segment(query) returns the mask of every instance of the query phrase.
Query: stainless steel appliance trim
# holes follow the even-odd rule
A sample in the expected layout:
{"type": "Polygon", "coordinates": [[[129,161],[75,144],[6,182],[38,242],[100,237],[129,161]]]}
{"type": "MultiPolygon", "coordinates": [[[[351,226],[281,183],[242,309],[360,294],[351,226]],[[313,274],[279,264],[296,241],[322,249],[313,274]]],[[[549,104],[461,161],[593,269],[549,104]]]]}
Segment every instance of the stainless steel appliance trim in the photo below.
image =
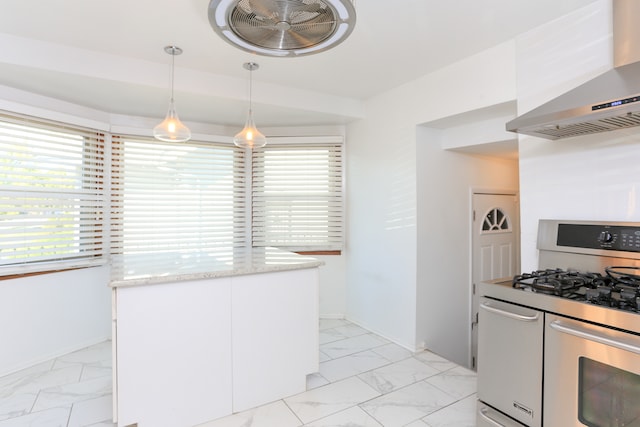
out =
{"type": "MultiPolygon", "coordinates": [[[[540,311],[501,301],[491,300],[481,297],[479,315],[478,367],[477,398],[488,405],[487,409],[494,419],[506,426],[516,426],[541,427],[542,417],[542,385],[544,314],[540,311]],[[507,343],[518,343],[510,348],[507,343]],[[500,414],[510,419],[501,418],[500,414]],[[531,369],[537,366],[541,369],[531,369]]],[[[478,412],[477,419],[482,418],[478,412]]],[[[487,422],[479,425],[487,426],[487,422]]]]}
{"type": "Polygon", "coordinates": [[[490,305],[490,303],[483,303],[479,305],[481,308],[496,314],[508,317],[516,320],[528,322],[536,322],[539,318],[539,314],[537,313],[531,316],[523,315],[496,308],[490,305]]]}
{"type": "Polygon", "coordinates": [[[479,413],[483,419],[491,424],[496,427],[505,427],[505,426],[492,418],[488,415],[488,411],[486,408],[482,408],[479,413]]]}
{"type": "MultiPolygon", "coordinates": [[[[544,326],[539,338],[524,332],[538,323],[517,321],[518,316],[502,316],[494,310],[481,309],[479,326],[478,395],[480,402],[486,404],[490,416],[507,425],[511,425],[503,416],[520,422],[530,427],[582,426],[579,417],[579,361],[584,358],[640,376],[640,313],[552,295],[528,289],[514,288],[511,280],[499,279],[480,283],[481,304],[523,315],[533,315],[536,310],[540,311],[540,321],[544,318],[544,326]],[[533,406],[535,416],[541,415],[543,419],[531,420],[511,411],[514,402],[529,402],[516,396],[523,388],[539,390],[543,403],[533,406]],[[532,381],[530,370],[512,369],[512,359],[516,358],[520,366],[526,365],[521,361],[537,354],[535,349],[542,349],[544,357],[534,363],[527,362],[541,377],[532,381]],[[505,343],[526,341],[526,345],[512,347],[508,358],[503,355],[505,343]]],[[[609,222],[566,220],[540,220],[538,230],[539,270],[558,269],[606,274],[607,267],[617,266],[627,269],[640,268],[640,222],[609,222]],[[620,238],[608,240],[607,232],[620,238]]],[[[483,417],[480,406],[477,411],[478,425],[496,427],[483,417]]]]}
{"type": "Polygon", "coordinates": [[[592,322],[607,325],[632,332],[640,335],[640,321],[638,313],[625,311],[571,300],[541,293],[529,292],[519,289],[513,288],[510,282],[482,282],[479,288],[481,296],[489,297],[493,300],[507,301],[525,307],[555,313],[563,314],[570,317],[588,319],[592,322]]]}
{"type": "MultiPolygon", "coordinates": [[[[543,423],[544,427],[569,426],[580,426],[589,425],[579,420],[581,412],[580,397],[585,395],[585,389],[580,390],[580,360],[584,358],[619,370],[626,371],[634,376],[640,376],[640,355],[611,345],[572,334],[564,333],[550,326],[556,321],[580,330],[585,330],[593,335],[604,336],[611,340],[625,342],[640,347],[640,336],[602,326],[552,314],[545,314],[545,357],[544,372],[543,423]]],[[[615,397],[612,393],[602,393],[599,399],[603,401],[601,410],[614,401],[624,401],[624,396],[615,397]]],[[[637,403],[638,390],[630,386],[628,390],[621,391],[632,403],[637,403]]],[[[603,412],[613,421],[615,417],[609,412],[603,412]]],[[[609,425],[603,422],[590,425],[609,425]]],[[[635,409],[638,405],[632,405],[635,409]]]]}
{"type": "Polygon", "coordinates": [[[508,417],[503,413],[487,405],[480,401],[477,402],[476,419],[476,427],[526,427],[525,424],[518,422],[513,419],[508,417]]]}
{"type": "Polygon", "coordinates": [[[629,351],[640,355],[640,347],[630,344],[608,338],[579,328],[575,326],[570,326],[563,324],[563,322],[557,320],[550,323],[550,327],[560,332],[576,336],[577,337],[589,340],[606,345],[612,346],[622,350],[629,351]]]}
{"type": "Polygon", "coordinates": [[[506,130],[554,140],[564,138],[621,129],[640,125],[640,78],[640,46],[632,41],[638,40],[640,30],[634,18],[640,13],[640,3],[635,0],[612,0],[613,16],[612,23],[614,46],[614,68],[508,122],[506,126],[506,130]]]}
{"type": "MultiPolygon", "coordinates": [[[[598,221],[561,220],[541,219],[539,221],[537,239],[537,247],[540,251],[540,255],[543,255],[545,251],[566,253],[574,259],[576,254],[581,254],[607,258],[611,260],[610,266],[615,264],[614,258],[621,258],[627,260],[636,260],[640,259],[640,252],[634,252],[588,248],[570,247],[559,246],[557,242],[559,224],[588,225],[599,225],[604,227],[612,225],[619,226],[640,227],[640,222],[622,222],[598,221]]],[[[541,264],[538,268],[550,268],[561,267],[568,268],[573,266],[557,265],[550,267],[541,264]]],[[[558,256],[553,254],[549,254],[549,256],[558,256]]]]}

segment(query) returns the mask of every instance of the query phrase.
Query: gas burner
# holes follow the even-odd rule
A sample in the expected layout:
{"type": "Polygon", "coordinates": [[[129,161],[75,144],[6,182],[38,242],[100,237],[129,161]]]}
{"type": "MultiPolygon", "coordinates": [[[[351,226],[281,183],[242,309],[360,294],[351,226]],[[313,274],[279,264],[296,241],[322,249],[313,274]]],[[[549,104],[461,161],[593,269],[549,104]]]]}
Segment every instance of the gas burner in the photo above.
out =
{"type": "Polygon", "coordinates": [[[624,290],[619,293],[619,299],[617,307],[624,310],[638,312],[640,305],[640,297],[637,290],[624,290]]]}
{"type": "Polygon", "coordinates": [[[629,272],[629,268],[612,267],[607,269],[605,277],[601,273],[589,272],[581,272],[574,270],[552,269],[540,270],[515,276],[512,281],[512,287],[526,291],[562,297],[595,305],[614,308],[627,311],[640,312],[640,275],[636,275],[629,272]]]}
{"type": "Polygon", "coordinates": [[[540,270],[515,276],[513,280],[513,287],[535,292],[568,297],[577,290],[586,286],[590,282],[589,278],[575,271],[567,271],[560,269],[549,269],[545,270],[540,270]]]}
{"type": "Polygon", "coordinates": [[[612,298],[611,300],[612,289],[611,287],[603,286],[598,286],[594,288],[589,288],[585,290],[585,301],[593,304],[607,306],[611,306],[612,298]]]}
{"type": "Polygon", "coordinates": [[[611,267],[606,267],[605,271],[608,277],[615,281],[620,288],[631,288],[636,289],[640,288],[640,267],[626,266],[613,266],[611,267]]]}

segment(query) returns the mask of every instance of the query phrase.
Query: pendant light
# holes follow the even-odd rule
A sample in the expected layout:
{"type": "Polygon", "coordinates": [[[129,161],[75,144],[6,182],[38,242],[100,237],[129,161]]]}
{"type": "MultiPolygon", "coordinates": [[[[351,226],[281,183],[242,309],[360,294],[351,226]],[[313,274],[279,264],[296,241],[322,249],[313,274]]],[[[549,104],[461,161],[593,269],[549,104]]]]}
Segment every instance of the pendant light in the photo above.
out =
{"type": "Polygon", "coordinates": [[[179,119],[175,108],[174,99],[174,68],[175,56],[182,54],[183,50],[176,46],[167,46],[163,49],[166,53],[172,55],[171,80],[171,95],[168,112],[164,120],[153,129],[153,134],[156,139],[169,142],[183,142],[188,141],[191,137],[191,132],[179,119]]]}
{"type": "Polygon", "coordinates": [[[235,145],[242,148],[260,148],[266,146],[266,138],[256,127],[252,115],[252,72],[260,67],[258,64],[253,62],[248,62],[243,64],[244,68],[250,71],[249,88],[249,105],[248,116],[244,127],[241,132],[235,135],[234,140],[235,145]]]}

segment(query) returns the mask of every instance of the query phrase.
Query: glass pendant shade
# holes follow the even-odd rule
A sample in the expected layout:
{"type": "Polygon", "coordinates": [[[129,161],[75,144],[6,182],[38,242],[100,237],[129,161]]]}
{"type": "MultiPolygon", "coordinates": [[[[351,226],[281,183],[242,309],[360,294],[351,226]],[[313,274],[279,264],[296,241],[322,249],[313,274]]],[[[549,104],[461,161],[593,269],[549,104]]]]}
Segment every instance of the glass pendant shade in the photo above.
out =
{"type": "Polygon", "coordinates": [[[257,129],[253,120],[251,111],[249,111],[248,117],[244,128],[239,133],[235,135],[234,140],[234,144],[239,147],[252,149],[255,148],[260,148],[265,146],[267,141],[265,136],[257,129]]]}
{"type": "Polygon", "coordinates": [[[257,63],[250,62],[243,64],[244,68],[250,71],[249,90],[249,107],[247,119],[245,123],[245,127],[234,137],[234,144],[239,147],[252,149],[257,148],[261,148],[265,146],[267,142],[266,137],[257,129],[252,116],[252,72],[260,67],[257,63]]]}
{"type": "Polygon", "coordinates": [[[153,134],[156,139],[169,142],[185,142],[191,138],[191,132],[179,119],[175,107],[174,100],[171,99],[167,114],[164,120],[153,129],[153,134]]]}
{"type": "Polygon", "coordinates": [[[171,80],[171,96],[168,111],[163,121],[153,128],[153,134],[156,139],[168,142],[183,142],[188,141],[191,137],[191,132],[179,119],[175,107],[173,93],[174,95],[174,68],[175,56],[182,54],[182,49],[176,46],[166,46],[164,49],[166,53],[172,55],[171,80]]]}

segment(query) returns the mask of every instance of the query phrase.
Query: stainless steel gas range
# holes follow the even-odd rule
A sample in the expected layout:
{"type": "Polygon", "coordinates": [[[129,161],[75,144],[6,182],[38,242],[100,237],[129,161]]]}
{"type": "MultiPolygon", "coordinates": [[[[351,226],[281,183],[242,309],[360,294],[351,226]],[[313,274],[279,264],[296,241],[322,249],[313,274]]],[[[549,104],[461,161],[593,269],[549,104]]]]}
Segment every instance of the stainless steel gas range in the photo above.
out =
{"type": "Polygon", "coordinates": [[[587,426],[591,427],[640,426],[640,223],[541,220],[538,228],[539,270],[506,280],[480,284],[481,300],[479,318],[478,375],[478,407],[477,426],[550,427],[587,426]]]}

